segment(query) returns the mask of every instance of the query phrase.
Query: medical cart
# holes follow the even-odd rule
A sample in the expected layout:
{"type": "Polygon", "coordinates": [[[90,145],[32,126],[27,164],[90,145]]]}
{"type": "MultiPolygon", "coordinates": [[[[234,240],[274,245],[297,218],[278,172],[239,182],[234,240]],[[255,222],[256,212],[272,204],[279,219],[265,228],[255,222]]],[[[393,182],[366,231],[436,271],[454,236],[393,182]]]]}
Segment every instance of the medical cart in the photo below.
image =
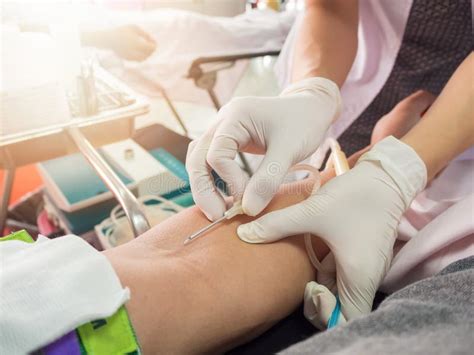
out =
{"type": "Polygon", "coordinates": [[[0,169],[5,169],[5,176],[1,193],[0,216],[0,232],[6,225],[8,209],[16,168],[21,166],[55,158],[74,153],[78,151],[83,155],[116,198],[126,214],[136,237],[151,228],[136,198],[129,190],[94,147],[100,146],[130,138],[134,130],[134,117],[148,113],[149,109],[148,101],[143,97],[138,95],[126,85],[99,66],[95,64],[94,71],[96,86],[97,114],[84,116],[80,114],[80,96],[69,96],[69,105],[73,118],[66,123],[46,126],[41,128],[0,136],[0,169]]]}

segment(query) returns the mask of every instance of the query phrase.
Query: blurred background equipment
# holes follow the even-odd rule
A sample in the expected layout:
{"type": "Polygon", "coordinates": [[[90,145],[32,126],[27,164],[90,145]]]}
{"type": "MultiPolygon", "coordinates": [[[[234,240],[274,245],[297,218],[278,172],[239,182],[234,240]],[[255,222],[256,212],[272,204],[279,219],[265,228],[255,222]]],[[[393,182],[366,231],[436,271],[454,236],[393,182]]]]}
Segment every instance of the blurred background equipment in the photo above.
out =
{"type": "MultiPolygon", "coordinates": [[[[191,11],[213,16],[234,16],[245,12],[247,1],[245,0],[142,0],[141,5],[143,10],[149,10],[163,8],[173,8],[187,11],[191,11]]],[[[108,0],[111,2],[114,0],[108,0]]]]}
{"type": "MultiPolygon", "coordinates": [[[[193,204],[184,164],[188,137],[198,138],[216,118],[217,110],[232,97],[246,95],[276,95],[280,90],[273,71],[276,58],[294,21],[296,0],[284,1],[191,0],[155,1],[92,0],[85,3],[80,0],[62,0],[52,3],[30,3],[24,0],[2,3],[2,44],[7,50],[2,51],[0,150],[0,182],[2,188],[0,219],[0,230],[6,222],[11,229],[26,228],[34,234],[40,231],[52,237],[71,232],[79,234],[99,248],[105,247],[94,236],[111,236],[123,240],[123,235],[140,234],[157,220],[147,218],[150,211],[160,211],[162,202],[152,201],[141,202],[136,199],[148,194],[186,208],[193,204]],[[140,42],[146,41],[146,50],[134,54],[140,42]],[[111,215],[113,208],[122,212],[111,215]]],[[[239,159],[248,172],[259,163],[242,155],[239,159]]]]}
{"type": "MultiPolygon", "coordinates": [[[[2,105],[2,125],[24,119],[26,123],[21,127],[8,124],[0,133],[0,167],[6,169],[0,209],[0,231],[4,228],[7,216],[7,209],[12,189],[14,174],[16,167],[57,157],[71,153],[78,149],[82,153],[122,204],[130,221],[136,224],[133,228],[137,235],[143,232],[149,227],[137,201],[94,148],[91,144],[102,145],[130,137],[134,130],[133,121],[136,116],[147,112],[149,106],[143,97],[139,97],[125,85],[114,78],[98,67],[92,66],[88,69],[88,90],[71,93],[68,101],[64,87],[58,86],[58,95],[50,97],[44,108],[45,97],[41,97],[32,102],[31,96],[19,95],[15,104],[2,105]],[[90,109],[91,95],[109,98],[107,100],[98,100],[94,110],[95,114],[80,115],[82,109],[74,110],[86,96],[87,109],[90,109]],[[62,112],[56,109],[58,119],[41,119],[45,113],[51,112],[51,107],[62,107],[62,112]],[[68,103],[73,109],[69,110],[68,103]]],[[[10,89],[16,90],[20,82],[23,86],[22,90],[31,90],[31,86],[38,83],[28,82],[27,77],[20,77],[21,80],[4,80],[2,100],[10,95],[10,89]]],[[[45,82],[64,83],[51,67],[51,75],[37,74],[45,82]]],[[[55,47],[43,45],[45,34],[32,34],[41,37],[41,41],[33,41],[33,44],[42,43],[39,53],[43,53],[55,47]]],[[[23,52],[22,59],[26,65],[35,63],[35,57],[23,52]]],[[[41,67],[36,67],[35,72],[42,72],[41,67]]],[[[46,61],[46,69],[51,64],[46,61]]]]}
{"type": "Polygon", "coordinates": [[[1,115],[0,136],[16,134],[27,130],[39,128],[49,125],[66,124],[71,120],[62,73],[59,57],[59,50],[54,40],[49,35],[42,33],[23,33],[12,27],[2,27],[1,37],[3,50],[2,55],[1,98],[1,115]]]}

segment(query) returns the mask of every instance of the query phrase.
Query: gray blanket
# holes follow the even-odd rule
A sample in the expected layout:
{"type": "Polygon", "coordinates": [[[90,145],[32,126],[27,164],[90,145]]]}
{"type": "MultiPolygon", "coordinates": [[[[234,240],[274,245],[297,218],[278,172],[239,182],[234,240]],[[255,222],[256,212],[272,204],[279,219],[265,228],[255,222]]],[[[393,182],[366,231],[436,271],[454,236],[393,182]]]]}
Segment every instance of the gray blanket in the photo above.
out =
{"type": "Polygon", "coordinates": [[[420,354],[474,354],[474,303],[473,299],[474,271],[474,256],[451,264],[438,275],[418,282],[406,287],[387,298],[375,312],[314,336],[285,350],[284,354],[420,354]]]}

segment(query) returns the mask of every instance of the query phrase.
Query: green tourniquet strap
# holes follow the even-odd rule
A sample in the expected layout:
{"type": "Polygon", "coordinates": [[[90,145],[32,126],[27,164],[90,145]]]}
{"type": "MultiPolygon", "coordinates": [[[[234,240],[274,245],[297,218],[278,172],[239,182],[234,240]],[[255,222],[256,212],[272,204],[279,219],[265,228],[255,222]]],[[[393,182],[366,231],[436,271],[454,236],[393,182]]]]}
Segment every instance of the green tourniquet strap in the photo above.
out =
{"type": "Polygon", "coordinates": [[[85,354],[90,354],[99,355],[103,354],[118,355],[137,355],[141,354],[139,345],[127,314],[126,308],[123,305],[115,314],[108,318],[92,321],[81,326],[77,330],[81,344],[81,353],[83,350],[85,354]]]}
{"type": "Polygon", "coordinates": [[[17,240],[22,241],[28,243],[34,243],[34,241],[32,237],[24,230],[19,230],[21,231],[14,232],[9,235],[5,236],[0,238],[0,242],[13,240],[17,240]]]}

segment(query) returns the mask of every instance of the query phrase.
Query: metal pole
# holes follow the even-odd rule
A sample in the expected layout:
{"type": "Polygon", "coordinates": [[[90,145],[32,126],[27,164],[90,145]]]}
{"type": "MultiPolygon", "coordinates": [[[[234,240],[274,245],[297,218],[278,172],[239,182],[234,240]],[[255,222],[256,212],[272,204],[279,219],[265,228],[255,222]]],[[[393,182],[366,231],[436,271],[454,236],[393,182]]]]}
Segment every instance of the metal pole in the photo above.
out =
{"type": "MultiPolygon", "coordinates": [[[[217,97],[212,87],[211,87],[207,89],[207,90],[213,104],[217,111],[219,111],[221,107],[221,106],[217,97]]],[[[242,162],[244,170],[246,171],[249,176],[252,176],[252,171],[248,162],[243,152],[238,152],[239,157],[242,162]]]]}
{"type": "Polygon", "coordinates": [[[150,229],[150,226],[143,211],[141,206],[135,197],[128,189],[98,152],[94,148],[77,127],[70,127],[66,129],[68,134],[73,140],[81,152],[89,162],[109,189],[114,195],[123,209],[128,219],[133,231],[135,237],[136,237],[150,229]]]}
{"type": "Polygon", "coordinates": [[[219,111],[221,107],[220,103],[212,87],[211,87],[207,89],[208,93],[213,104],[217,111],[219,111]]]}
{"type": "Polygon", "coordinates": [[[165,90],[163,89],[161,92],[163,97],[165,100],[168,106],[172,112],[175,118],[176,119],[183,130],[185,134],[186,137],[189,137],[189,133],[187,128],[184,123],[177,111],[171,100],[169,98],[165,90]]]}

